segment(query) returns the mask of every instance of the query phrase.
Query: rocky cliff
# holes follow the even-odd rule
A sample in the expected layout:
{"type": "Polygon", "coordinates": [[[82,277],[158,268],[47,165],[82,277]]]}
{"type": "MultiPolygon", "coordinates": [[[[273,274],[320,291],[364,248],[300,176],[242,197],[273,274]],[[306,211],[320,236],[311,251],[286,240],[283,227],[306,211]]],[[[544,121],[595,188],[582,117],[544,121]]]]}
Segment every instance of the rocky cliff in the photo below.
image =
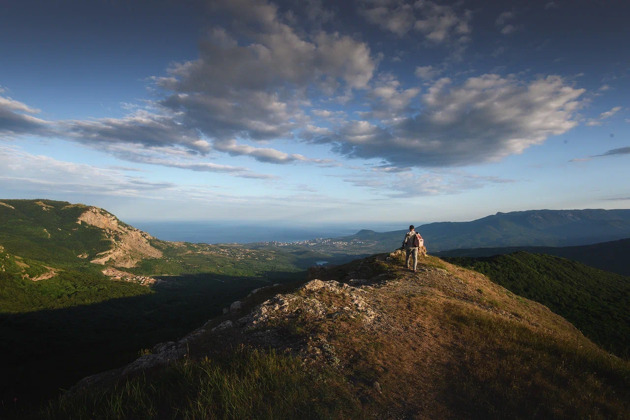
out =
{"type": "Polygon", "coordinates": [[[106,237],[112,244],[110,249],[99,254],[97,258],[90,261],[97,264],[110,264],[115,266],[128,268],[136,266],[138,262],[145,258],[162,258],[162,251],[152,246],[150,241],[155,239],[148,234],[130,226],[122,223],[114,216],[104,210],[94,207],[89,207],[86,211],[79,216],[77,223],[84,223],[102,229],[106,237]]]}

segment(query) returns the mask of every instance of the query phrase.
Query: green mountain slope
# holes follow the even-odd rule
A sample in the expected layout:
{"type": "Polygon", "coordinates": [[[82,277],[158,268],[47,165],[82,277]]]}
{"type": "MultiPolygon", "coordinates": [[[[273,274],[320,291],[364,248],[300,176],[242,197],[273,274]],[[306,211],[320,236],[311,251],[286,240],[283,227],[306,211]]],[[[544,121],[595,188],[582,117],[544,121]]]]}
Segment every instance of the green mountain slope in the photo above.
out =
{"type": "Polygon", "coordinates": [[[95,257],[98,253],[106,251],[109,247],[109,243],[101,229],[85,224],[78,223],[78,218],[89,208],[83,205],[47,200],[0,200],[0,244],[11,254],[61,266],[69,264],[75,264],[79,255],[83,255],[84,261],[95,257]]]}
{"type": "Polygon", "coordinates": [[[444,257],[487,257],[497,255],[508,254],[520,251],[532,253],[552,255],[577,261],[589,266],[627,276],[630,276],[630,261],[627,259],[630,254],[630,239],[622,239],[624,240],[613,241],[588,245],[568,247],[519,247],[485,248],[460,249],[438,252],[433,255],[444,257]]]}
{"type": "Polygon", "coordinates": [[[105,266],[89,262],[112,248],[112,242],[103,229],[80,221],[81,216],[91,208],[80,204],[46,200],[1,200],[0,205],[0,313],[17,313],[97,303],[105,300],[147,294],[150,290],[131,283],[113,282],[101,272],[105,266]]]}
{"type": "Polygon", "coordinates": [[[153,346],[156,342],[176,339],[212,316],[220,314],[223,308],[256,288],[289,281],[305,276],[289,256],[265,250],[257,251],[231,245],[219,246],[161,241],[124,223],[103,209],[51,200],[0,200],[0,349],[0,413],[16,399],[23,405],[36,403],[43,397],[57,394],[59,387],[67,387],[89,373],[114,367],[132,360],[141,349],[153,346]]]}
{"type": "Polygon", "coordinates": [[[630,412],[630,363],[606,353],[583,336],[574,326],[538,303],[517,296],[478,273],[451,265],[434,257],[422,258],[417,274],[402,269],[401,254],[376,256],[329,270],[322,269],[312,272],[319,278],[282,294],[251,299],[242,311],[217,318],[177,342],[159,346],[126,367],[81,382],[39,416],[52,419],[75,418],[357,418],[454,418],[478,419],[585,418],[622,419],[630,412]]]}
{"type": "Polygon", "coordinates": [[[592,268],[577,262],[553,256],[520,252],[514,254],[475,258],[467,257],[458,257],[444,258],[449,262],[476,270],[486,275],[493,281],[519,295],[542,303],[571,322],[592,340],[620,356],[630,357],[630,278],[592,268]]]}

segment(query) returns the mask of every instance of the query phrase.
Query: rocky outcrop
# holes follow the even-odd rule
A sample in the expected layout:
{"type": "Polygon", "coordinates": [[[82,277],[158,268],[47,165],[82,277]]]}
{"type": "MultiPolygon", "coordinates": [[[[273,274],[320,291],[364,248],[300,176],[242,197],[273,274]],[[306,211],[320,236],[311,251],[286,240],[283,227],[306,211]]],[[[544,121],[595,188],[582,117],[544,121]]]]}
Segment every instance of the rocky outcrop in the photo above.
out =
{"type": "Polygon", "coordinates": [[[113,280],[118,280],[127,282],[134,283],[146,286],[156,285],[157,281],[154,277],[138,275],[128,272],[122,271],[112,267],[108,267],[101,271],[104,274],[109,277],[113,280]]]}
{"type": "Polygon", "coordinates": [[[84,223],[102,229],[107,239],[111,241],[112,247],[107,251],[101,253],[94,259],[90,262],[97,264],[109,264],[120,267],[128,268],[135,267],[142,260],[148,258],[161,258],[163,254],[160,250],[152,246],[150,242],[154,238],[144,232],[122,223],[113,215],[101,209],[94,207],[89,207],[78,219],[77,223],[84,223]]]}

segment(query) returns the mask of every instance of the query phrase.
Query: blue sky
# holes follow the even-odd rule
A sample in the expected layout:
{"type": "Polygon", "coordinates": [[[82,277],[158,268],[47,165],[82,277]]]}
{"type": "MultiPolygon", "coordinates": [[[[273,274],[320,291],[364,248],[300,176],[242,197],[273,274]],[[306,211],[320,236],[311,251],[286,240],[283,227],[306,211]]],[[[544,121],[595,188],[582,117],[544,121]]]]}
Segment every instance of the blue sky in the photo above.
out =
{"type": "Polygon", "coordinates": [[[276,2],[261,0],[134,0],[48,1],[22,0],[3,3],[0,21],[0,198],[54,198],[104,207],[124,220],[239,220],[283,224],[347,224],[358,227],[396,223],[470,220],[499,212],[532,209],[629,208],[630,109],[628,103],[630,80],[630,3],[623,1],[420,1],[382,0],[276,2]]]}

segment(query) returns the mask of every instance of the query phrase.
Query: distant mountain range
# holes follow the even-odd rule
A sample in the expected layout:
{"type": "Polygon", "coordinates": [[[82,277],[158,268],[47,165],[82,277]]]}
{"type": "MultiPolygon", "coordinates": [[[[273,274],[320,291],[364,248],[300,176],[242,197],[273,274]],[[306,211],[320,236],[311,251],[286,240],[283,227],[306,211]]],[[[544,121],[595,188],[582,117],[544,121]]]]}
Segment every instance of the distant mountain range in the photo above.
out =
{"type": "MultiPolygon", "coordinates": [[[[591,209],[587,210],[537,210],[502,213],[467,222],[441,222],[422,225],[417,228],[424,238],[429,252],[471,248],[540,246],[553,247],[584,245],[630,238],[630,210],[608,210],[591,209]]],[[[359,240],[377,242],[382,249],[392,249],[400,246],[405,230],[379,233],[368,230],[362,230],[355,234],[340,239],[348,241],[359,240]]]]}

